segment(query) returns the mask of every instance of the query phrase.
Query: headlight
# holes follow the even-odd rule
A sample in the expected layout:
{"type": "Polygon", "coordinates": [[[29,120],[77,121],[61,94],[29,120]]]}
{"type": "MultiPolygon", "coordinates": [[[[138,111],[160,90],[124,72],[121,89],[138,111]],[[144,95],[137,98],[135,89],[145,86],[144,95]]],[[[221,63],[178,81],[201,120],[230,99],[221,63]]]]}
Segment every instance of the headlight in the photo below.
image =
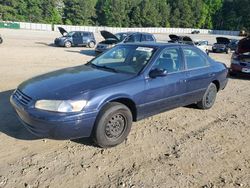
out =
{"type": "Polygon", "coordinates": [[[87,102],[88,101],[82,100],[75,101],[67,100],[40,100],[35,103],[35,108],[48,111],[61,112],[79,112],[86,106],[87,102]]]}
{"type": "Polygon", "coordinates": [[[111,48],[115,46],[114,44],[111,44],[107,46],[107,48],[111,48]]]}

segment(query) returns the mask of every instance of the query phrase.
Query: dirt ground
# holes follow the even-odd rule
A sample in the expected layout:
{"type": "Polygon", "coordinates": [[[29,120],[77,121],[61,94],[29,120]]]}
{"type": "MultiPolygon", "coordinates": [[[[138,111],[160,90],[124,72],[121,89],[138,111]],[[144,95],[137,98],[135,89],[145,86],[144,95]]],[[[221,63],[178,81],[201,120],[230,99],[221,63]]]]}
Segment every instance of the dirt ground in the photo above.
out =
{"type": "MultiPolygon", "coordinates": [[[[19,187],[135,187],[200,187],[204,188],[221,187],[243,187],[250,188],[250,83],[248,78],[231,78],[225,90],[221,91],[218,95],[216,103],[212,109],[204,111],[189,107],[180,108],[145,119],[134,124],[130,134],[125,142],[118,146],[110,149],[101,149],[94,146],[89,139],[59,141],[44,139],[38,139],[29,133],[18,120],[9,102],[9,96],[21,82],[33,76],[66,67],[80,65],[94,57],[94,51],[88,48],[81,47],[67,49],[54,47],[51,44],[56,36],[60,35],[56,32],[47,32],[16,30],[0,30],[5,42],[0,47],[0,162],[0,187],[6,187],[10,188],[19,187]]],[[[210,54],[213,58],[229,65],[231,55],[221,54],[210,54]]],[[[197,37],[214,42],[215,36],[196,35],[197,37]]],[[[167,35],[157,35],[158,40],[167,40],[167,35]]],[[[102,39],[98,36],[98,40],[102,39]]]]}

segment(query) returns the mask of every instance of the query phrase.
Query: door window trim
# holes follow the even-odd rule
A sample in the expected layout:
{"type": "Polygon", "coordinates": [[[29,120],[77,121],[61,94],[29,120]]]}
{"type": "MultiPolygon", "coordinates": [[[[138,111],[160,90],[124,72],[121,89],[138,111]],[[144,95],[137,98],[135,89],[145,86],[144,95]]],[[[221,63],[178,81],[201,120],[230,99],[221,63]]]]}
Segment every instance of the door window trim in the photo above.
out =
{"type": "Polygon", "coordinates": [[[196,70],[210,67],[211,65],[208,59],[205,57],[203,55],[199,50],[197,47],[197,49],[193,47],[187,46],[182,46],[181,48],[183,59],[185,70],[185,71],[196,70]],[[194,49],[195,53],[196,52],[204,58],[206,62],[206,66],[192,68],[188,68],[187,65],[187,63],[184,52],[184,49],[192,49],[190,50],[194,49]]]}

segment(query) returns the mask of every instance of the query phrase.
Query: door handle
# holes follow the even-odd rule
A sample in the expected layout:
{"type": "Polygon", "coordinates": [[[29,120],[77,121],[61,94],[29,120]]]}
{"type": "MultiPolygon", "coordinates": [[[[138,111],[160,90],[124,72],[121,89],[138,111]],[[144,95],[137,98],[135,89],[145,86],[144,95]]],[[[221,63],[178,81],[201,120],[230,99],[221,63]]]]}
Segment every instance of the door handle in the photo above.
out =
{"type": "Polygon", "coordinates": [[[185,79],[181,80],[180,79],[179,83],[186,83],[188,81],[185,79]]]}

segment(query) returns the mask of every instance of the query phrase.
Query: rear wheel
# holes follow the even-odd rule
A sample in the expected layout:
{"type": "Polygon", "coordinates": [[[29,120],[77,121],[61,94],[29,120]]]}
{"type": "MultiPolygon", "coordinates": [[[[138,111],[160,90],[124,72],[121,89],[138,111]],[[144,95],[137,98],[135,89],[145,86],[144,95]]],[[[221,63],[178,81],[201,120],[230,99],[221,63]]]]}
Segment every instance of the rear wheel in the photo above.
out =
{"type": "Polygon", "coordinates": [[[108,103],[101,111],[97,118],[93,135],[93,137],[97,145],[104,148],[112,147],[117,145],[121,143],[125,140],[129,133],[132,125],[132,116],[131,112],[128,108],[128,107],[120,103],[114,102],[110,103],[108,103]]]}
{"type": "Polygon", "coordinates": [[[208,87],[201,101],[198,102],[197,105],[200,109],[210,109],[213,105],[216,99],[217,93],[217,88],[215,84],[213,83],[211,83],[208,87]]]}
{"type": "Polygon", "coordinates": [[[72,45],[70,41],[66,41],[64,44],[64,45],[66,48],[70,48],[72,45]]]}

